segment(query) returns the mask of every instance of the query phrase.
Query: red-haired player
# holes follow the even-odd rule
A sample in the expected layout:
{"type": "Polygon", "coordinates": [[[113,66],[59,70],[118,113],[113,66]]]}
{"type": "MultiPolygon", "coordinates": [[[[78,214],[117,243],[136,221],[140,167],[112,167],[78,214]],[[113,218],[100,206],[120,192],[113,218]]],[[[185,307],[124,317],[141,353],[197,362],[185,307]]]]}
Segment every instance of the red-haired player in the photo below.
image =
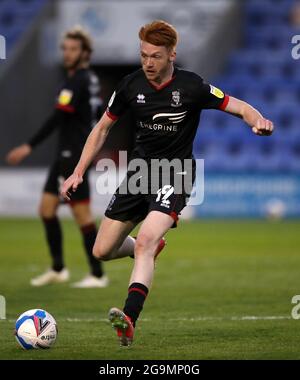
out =
{"type": "MultiPolygon", "coordinates": [[[[86,169],[102,146],[112,125],[122,114],[128,108],[132,109],[136,122],[136,138],[135,147],[131,159],[143,159],[151,170],[153,159],[182,160],[193,160],[192,145],[198,126],[201,109],[218,109],[241,117],[256,135],[271,135],[273,128],[273,124],[247,103],[229,96],[213,86],[205,83],[197,74],[174,67],[176,55],[177,33],[173,26],[159,19],[142,27],[139,33],[142,68],[124,78],[114,92],[105,113],[88,138],[79,161],[73,173],[64,183],[62,195],[68,199],[71,191],[75,191],[81,182],[86,169]]],[[[194,166],[191,164],[191,173],[180,172],[174,173],[166,180],[158,171],[150,179],[150,184],[157,182],[160,186],[157,191],[153,192],[135,194],[129,191],[126,195],[118,189],[107,209],[101,224],[94,247],[94,255],[100,260],[109,260],[134,255],[135,261],[129,284],[128,294],[123,311],[114,307],[110,310],[109,317],[119,336],[121,345],[130,345],[133,339],[134,328],[152,283],[155,258],[164,245],[162,238],[170,228],[176,226],[176,222],[181,211],[185,206],[189,193],[184,190],[179,194],[173,191],[177,175],[190,175],[191,187],[194,180],[194,166]],[[136,240],[129,235],[133,228],[142,221],[136,240]]],[[[129,184],[136,172],[129,170],[123,183],[129,184]]]]}

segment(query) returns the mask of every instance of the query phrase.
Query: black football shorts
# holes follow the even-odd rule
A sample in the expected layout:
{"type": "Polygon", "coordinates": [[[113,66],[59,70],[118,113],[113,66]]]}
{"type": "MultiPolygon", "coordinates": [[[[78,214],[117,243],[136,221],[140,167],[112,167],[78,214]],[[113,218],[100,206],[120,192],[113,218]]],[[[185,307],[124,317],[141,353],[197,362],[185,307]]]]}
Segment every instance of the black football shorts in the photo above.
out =
{"type": "MultiPolygon", "coordinates": [[[[63,182],[72,174],[77,163],[73,159],[64,158],[55,161],[50,168],[43,192],[51,193],[55,195],[60,196],[60,188],[63,182]]],[[[82,184],[80,184],[75,193],[71,192],[71,201],[67,203],[71,204],[78,202],[89,202],[90,196],[90,190],[88,178],[88,170],[84,175],[82,184]]],[[[65,201],[61,198],[62,203],[65,201]]]]}
{"type": "Polygon", "coordinates": [[[128,171],[125,178],[111,199],[105,212],[105,216],[120,221],[131,221],[137,224],[146,218],[148,213],[152,211],[158,211],[170,215],[174,220],[173,228],[177,226],[178,218],[182,210],[186,205],[191,192],[195,177],[195,167],[193,167],[192,174],[187,178],[191,178],[188,186],[183,187],[185,172],[177,172],[170,173],[170,176],[164,176],[160,171],[157,175],[155,179],[149,177],[148,185],[142,186],[145,191],[138,193],[134,193],[127,191],[124,195],[124,189],[128,190],[130,181],[133,176],[137,177],[137,172],[133,171],[128,171]],[[153,182],[155,182],[154,191],[152,187],[153,182]],[[181,181],[182,186],[178,185],[181,181]]]}

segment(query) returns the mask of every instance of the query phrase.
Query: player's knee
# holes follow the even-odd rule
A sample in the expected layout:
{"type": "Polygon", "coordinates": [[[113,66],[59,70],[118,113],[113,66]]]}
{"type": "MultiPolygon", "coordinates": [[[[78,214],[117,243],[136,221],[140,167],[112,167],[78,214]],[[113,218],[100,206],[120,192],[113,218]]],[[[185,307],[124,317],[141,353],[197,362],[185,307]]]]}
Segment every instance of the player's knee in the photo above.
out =
{"type": "Polygon", "coordinates": [[[94,222],[94,220],[92,216],[91,211],[88,205],[86,205],[76,204],[72,206],[72,212],[75,220],[79,226],[83,226],[88,225],[94,222]]]}
{"type": "Polygon", "coordinates": [[[93,255],[97,260],[106,261],[110,260],[110,251],[106,249],[100,245],[95,243],[93,247],[93,255]]]}
{"type": "Polygon", "coordinates": [[[135,255],[152,254],[152,252],[154,256],[154,250],[157,244],[156,244],[155,240],[151,235],[145,234],[139,234],[136,240],[135,247],[135,255]]]}
{"type": "Polygon", "coordinates": [[[39,208],[39,215],[41,219],[51,219],[55,217],[56,217],[56,211],[48,207],[45,207],[45,205],[41,204],[39,208]]]}
{"type": "Polygon", "coordinates": [[[95,224],[94,219],[91,217],[86,217],[78,216],[80,217],[75,217],[75,220],[78,226],[82,228],[86,226],[91,226],[89,225],[95,224]]]}
{"type": "Polygon", "coordinates": [[[103,255],[103,251],[104,250],[100,249],[99,245],[95,244],[94,243],[92,254],[93,252],[93,255],[96,259],[101,260],[101,259],[103,255]]]}

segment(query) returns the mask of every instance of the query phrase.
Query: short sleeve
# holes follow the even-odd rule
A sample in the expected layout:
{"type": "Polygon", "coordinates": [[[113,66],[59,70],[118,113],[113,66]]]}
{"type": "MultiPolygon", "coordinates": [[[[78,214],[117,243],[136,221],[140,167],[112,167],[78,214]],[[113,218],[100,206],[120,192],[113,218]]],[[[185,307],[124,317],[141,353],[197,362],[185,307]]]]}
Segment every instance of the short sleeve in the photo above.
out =
{"type": "Polygon", "coordinates": [[[128,104],[126,94],[126,90],[127,82],[126,80],[122,80],[117,86],[110,99],[106,110],[106,114],[113,120],[117,120],[126,110],[128,108],[128,104]]]}
{"type": "Polygon", "coordinates": [[[219,109],[223,110],[225,109],[227,105],[230,97],[221,90],[213,85],[202,82],[202,83],[199,96],[200,96],[199,102],[200,100],[200,107],[203,109],[219,109]]]}
{"type": "Polygon", "coordinates": [[[80,107],[80,103],[86,94],[87,90],[87,84],[84,78],[74,78],[73,80],[68,82],[61,90],[57,98],[56,108],[62,111],[69,113],[74,113],[80,107]]]}

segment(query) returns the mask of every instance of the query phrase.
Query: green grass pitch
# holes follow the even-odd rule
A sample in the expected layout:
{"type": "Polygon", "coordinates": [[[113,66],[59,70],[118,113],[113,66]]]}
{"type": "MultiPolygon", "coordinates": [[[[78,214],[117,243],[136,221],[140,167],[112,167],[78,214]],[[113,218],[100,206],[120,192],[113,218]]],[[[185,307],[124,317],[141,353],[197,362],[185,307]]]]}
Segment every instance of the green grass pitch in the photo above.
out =
{"type": "MultiPolygon", "coordinates": [[[[300,320],[291,319],[292,297],[300,292],[300,221],[271,222],[261,221],[215,221],[181,222],[176,230],[171,230],[167,236],[168,245],[158,260],[154,282],[136,330],[135,341],[131,348],[119,348],[115,333],[106,319],[109,308],[113,306],[122,307],[127,294],[127,285],[133,262],[130,258],[104,263],[112,284],[107,289],[71,289],[69,284],[57,285],[36,289],[29,286],[29,279],[44,270],[49,264],[42,227],[39,221],[34,219],[0,219],[0,292],[7,300],[7,319],[0,321],[0,359],[300,359],[300,320]],[[24,351],[18,345],[13,335],[15,319],[23,312],[32,308],[43,308],[50,312],[57,320],[59,331],[58,339],[55,346],[49,350],[38,350],[24,351]]],[[[73,281],[80,279],[88,270],[83,252],[80,234],[72,221],[64,221],[66,261],[71,272],[73,281]]]]}

